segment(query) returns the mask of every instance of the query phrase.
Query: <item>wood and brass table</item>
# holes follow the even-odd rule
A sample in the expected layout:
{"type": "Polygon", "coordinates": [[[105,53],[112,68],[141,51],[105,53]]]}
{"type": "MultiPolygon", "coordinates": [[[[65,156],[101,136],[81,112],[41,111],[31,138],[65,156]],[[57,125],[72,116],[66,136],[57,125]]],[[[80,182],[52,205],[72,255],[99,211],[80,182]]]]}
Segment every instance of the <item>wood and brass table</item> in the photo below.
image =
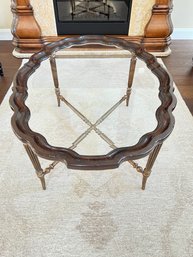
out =
{"type": "Polygon", "coordinates": [[[37,175],[41,182],[43,189],[46,189],[45,176],[48,173],[60,162],[64,163],[69,169],[88,170],[102,170],[118,168],[122,162],[127,162],[132,165],[138,172],[142,174],[142,189],[145,189],[147,179],[150,175],[153,166],[157,156],[164,141],[171,133],[174,127],[175,120],[172,112],[176,105],[176,99],[173,93],[173,83],[171,78],[167,71],[160,65],[154,56],[144,50],[142,46],[138,44],[120,39],[103,36],[82,36],[68,38],[46,45],[43,50],[31,56],[29,60],[18,72],[15,78],[13,89],[13,93],[10,99],[10,104],[14,112],[11,121],[12,127],[16,135],[22,142],[31,160],[37,175]],[[130,64],[130,68],[128,72],[128,83],[125,91],[125,95],[106,112],[94,123],[93,123],[69,102],[60,92],[57,70],[55,59],[57,57],[56,53],[60,50],[64,50],[68,48],[76,46],[80,47],[84,45],[95,45],[98,44],[107,47],[114,47],[126,50],[131,53],[130,64]],[[42,61],[47,59],[51,60],[50,61],[58,107],[63,103],[66,105],[88,125],[88,129],[83,133],[72,143],[71,147],[58,147],[49,145],[44,135],[35,132],[29,127],[30,111],[25,102],[28,95],[28,79],[39,67],[42,61]],[[159,80],[158,96],[161,102],[155,113],[157,124],[154,130],[147,133],[141,136],[136,144],[131,146],[117,147],[115,143],[97,127],[123,102],[128,106],[132,87],[136,62],[138,58],[144,61],[147,67],[159,80]],[[104,155],[80,155],[74,150],[77,146],[92,130],[96,133],[113,149],[104,155]],[[52,161],[47,168],[43,169],[40,164],[39,157],[52,161]],[[144,168],[140,167],[135,161],[148,156],[147,162],[144,168]]]}

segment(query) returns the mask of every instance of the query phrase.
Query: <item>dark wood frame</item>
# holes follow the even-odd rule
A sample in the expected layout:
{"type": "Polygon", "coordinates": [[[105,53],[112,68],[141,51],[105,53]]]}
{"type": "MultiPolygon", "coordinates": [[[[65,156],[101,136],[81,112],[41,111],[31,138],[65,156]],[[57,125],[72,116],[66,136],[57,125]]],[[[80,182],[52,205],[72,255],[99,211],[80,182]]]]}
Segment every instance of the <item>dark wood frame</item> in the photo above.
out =
{"type": "MultiPolygon", "coordinates": [[[[66,164],[68,168],[84,170],[96,170],[117,168],[122,163],[126,161],[139,159],[149,155],[147,165],[143,172],[143,183],[142,187],[144,190],[146,180],[149,175],[155,159],[164,140],[169,136],[173,129],[175,121],[172,112],[176,104],[176,99],[173,93],[173,83],[167,71],[159,64],[154,56],[146,52],[140,45],[120,39],[102,36],[83,36],[81,37],[73,37],[65,39],[49,44],[41,51],[33,55],[29,60],[18,72],[14,82],[13,93],[10,99],[10,103],[14,113],[11,121],[13,130],[18,137],[24,144],[28,153],[34,164],[35,169],[38,173],[40,178],[45,177],[41,170],[37,155],[38,156],[49,160],[62,162],[66,164]],[[71,149],[53,146],[49,145],[44,136],[33,131],[31,129],[28,124],[30,117],[30,111],[25,103],[28,93],[27,81],[30,76],[40,65],[42,61],[49,58],[54,53],[59,50],[75,46],[90,45],[97,45],[95,44],[104,45],[110,47],[114,46],[131,52],[138,58],[144,61],[149,69],[152,71],[159,81],[159,97],[162,103],[156,111],[157,127],[152,131],[142,136],[136,145],[114,149],[106,155],[92,156],[80,155],[71,149]]],[[[43,187],[45,190],[45,182],[43,182],[43,187]]]]}
{"type": "MultiPolygon", "coordinates": [[[[34,16],[33,8],[30,3],[30,0],[12,0],[12,5],[11,9],[14,17],[12,25],[13,43],[16,48],[18,52],[34,52],[41,49],[43,45],[51,42],[58,41],[62,36],[42,36],[41,29],[39,25],[34,16]]],[[[172,21],[171,23],[172,0],[155,0],[155,4],[152,9],[152,14],[149,21],[144,30],[144,36],[121,36],[111,35],[114,37],[122,38],[126,40],[135,42],[143,44],[146,50],[151,51],[160,52],[164,52],[169,46],[171,41],[170,36],[173,30],[172,21]]],[[[69,35],[65,37],[69,37],[69,35]]]]}

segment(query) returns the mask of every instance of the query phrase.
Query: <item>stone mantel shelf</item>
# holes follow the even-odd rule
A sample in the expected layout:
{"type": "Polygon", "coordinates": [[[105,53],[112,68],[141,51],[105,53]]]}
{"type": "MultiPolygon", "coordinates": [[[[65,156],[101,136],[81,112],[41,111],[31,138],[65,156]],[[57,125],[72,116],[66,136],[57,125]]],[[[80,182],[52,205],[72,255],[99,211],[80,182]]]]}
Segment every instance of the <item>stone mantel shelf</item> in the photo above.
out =
{"type": "MultiPolygon", "coordinates": [[[[169,47],[171,40],[170,36],[173,30],[171,19],[172,4],[173,0],[133,0],[132,9],[130,28],[128,35],[119,36],[115,35],[110,35],[116,37],[123,38],[129,41],[132,41],[143,44],[147,51],[154,52],[159,56],[168,55],[170,52],[169,47]],[[141,10],[144,17],[142,18],[139,14],[142,3],[141,10]],[[135,34],[134,28],[135,28],[135,23],[138,30],[135,34]],[[147,6],[148,10],[144,10],[144,6],[147,6]],[[147,22],[144,24],[138,24],[141,22],[147,22]]],[[[47,23],[53,23],[53,11],[51,9],[52,15],[45,15],[43,23],[41,21],[41,5],[36,9],[38,0],[12,0],[11,8],[13,15],[12,31],[13,37],[13,43],[15,47],[15,56],[19,58],[19,54],[26,54],[35,52],[41,49],[45,44],[59,40],[61,37],[56,34],[53,30],[50,33],[49,29],[44,26],[47,23]]],[[[45,0],[44,3],[48,5],[48,3],[53,5],[53,0],[45,0]]],[[[68,35],[64,35],[66,38],[68,35]]]]}
{"type": "MultiPolygon", "coordinates": [[[[97,48],[93,49],[90,49],[84,48],[84,50],[81,49],[81,50],[74,48],[73,50],[71,49],[66,49],[57,53],[56,56],[64,56],[67,58],[128,58],[132,56],[128,53],[128,51],[124,50],[111,49],[101,50],[97,48]]],[[[28,52],[18,52],[17,49],[14,49],[12,53],[14,57],[24,59],[29,59],[35,52],[30,53],[28,52]]],[[[149,52],[152,54],[157,57],[165,57],[171,54],[171,50],[169,47],[162,52],[149,52]]]]}

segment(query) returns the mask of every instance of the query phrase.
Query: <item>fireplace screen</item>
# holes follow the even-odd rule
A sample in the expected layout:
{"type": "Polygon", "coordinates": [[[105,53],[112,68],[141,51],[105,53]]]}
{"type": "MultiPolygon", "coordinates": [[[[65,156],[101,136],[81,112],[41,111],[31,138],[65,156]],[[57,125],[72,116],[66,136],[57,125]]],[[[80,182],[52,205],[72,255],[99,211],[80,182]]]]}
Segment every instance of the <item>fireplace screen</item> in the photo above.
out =
{"type": "Polygon", "coordinates": [[[59,35],[63,34],[128,34],[131,4],[131,0],[54,0],[55,15],[56,19],[57,29],[59,35]]]}

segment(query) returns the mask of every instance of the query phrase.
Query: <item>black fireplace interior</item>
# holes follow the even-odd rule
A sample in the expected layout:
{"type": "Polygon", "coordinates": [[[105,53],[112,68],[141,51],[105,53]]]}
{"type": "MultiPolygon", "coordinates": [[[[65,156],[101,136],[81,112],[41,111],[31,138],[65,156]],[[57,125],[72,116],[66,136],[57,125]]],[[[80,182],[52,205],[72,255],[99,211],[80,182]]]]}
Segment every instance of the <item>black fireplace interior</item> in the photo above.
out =
{"type": "Polygon", "coordinates": [[[54,5],[56,22],[58,35],[73,34],[96,34],[100,35],[107,34],[127,35],[128,33],[132,0],[69,0],[54,0],[54,5]]]}

